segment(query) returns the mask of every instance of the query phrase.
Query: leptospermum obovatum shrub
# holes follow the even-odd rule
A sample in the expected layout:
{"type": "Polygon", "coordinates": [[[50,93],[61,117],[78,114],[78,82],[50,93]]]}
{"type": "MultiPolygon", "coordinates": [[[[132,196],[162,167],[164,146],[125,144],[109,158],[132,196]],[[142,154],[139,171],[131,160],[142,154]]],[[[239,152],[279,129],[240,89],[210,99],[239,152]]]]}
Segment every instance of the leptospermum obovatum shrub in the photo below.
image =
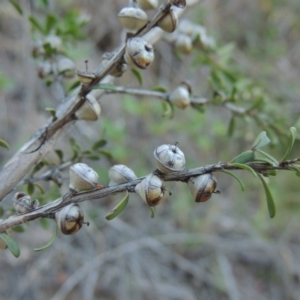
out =
{"type": "MultiPolygon", "coordinates": [[[[172,0],[157,6],[156,1],[133,1],[133,5],[122,9],[117,17],[127,33],[122,46],[104,55],[99,67],[89,72],[90,65],[84,70],[78,70],[75,77],[75,64],[68,56],[68,44],[82,38],[81,28],[88,20],[79,14],[69,14],[61,20],[52,14],[45,15],[45,20],[39,20],[32,15],[29,19],[33,29],[34,44],[32,52],[37,61],[37,74],[49,86],[58,81],[62,83],[66,95],[74,102],[67,111],[57,112],[56,108],[46,109],[52,116],[52,120],[37,140],[38,147],[23,150],[24,155],[32,156],[51,140],[55,134],[67,124],[81,119],[95,121],[99,118],[101,111],[98,101],[90,92],[94,89],[98,89],[105,93],[123,93],[139,96],[149,96],[163,101],[164,115],[172,117],[174,108],[183,109],[189,106],[202,112],[205,106],[212,104],[221,106],[233,113],[228,132],[232,136],[235,126],[235,119],[240,116],[247,116],[268,130],[272,126],[272,134],[280,132],[273,117],[269,116],[262,108],[267,103],[267,97],[264,92],[249,80],[243,78],[230,66],[230,59],[233,49],[232,45],[218,46],[203,26],[184,20],[180,21],[179,15],[186,4],[183,0],[172,0]],[[101,82],[108,73],[117,78],[130,69],[142,85],[144,76],[138,69],[148,69],[155,60],[154,45],[143,37],[151,29],[158,27],[165,31],[162,39],[171,44],[179,55],[193,55],[193,49],[197,49],[196,58],[199,63],[207,65],[212,69],[208,79],[212,94],[207,97],[193,95],[193,88],[184,80],[175,90],[158,85],[151,90],[129,88],[101,82]],[[151,19],[145,9],[155,8],[156,12],[151,19]]],[[[26,172],[21,176],[27,192],[17,192],[13,198],[12,204],[14,210],[2,212],[3,219],[0,223],[1,250],[7,248],[17,257],[20,253],[17,243],[11,236],[11,230],[22,230],[21,224],[38,218],[53,219],[62,233],[67,235],[77,233],[86,222],[79,202],[97,199],[116,194],[125,192],[125,196],[106,217],[108,221],[116,217],[126,208],[130,193],[137,193],[150,209],[152,218],[155,214],[154,208],[164,200],[166,194],[172,194],[165,187],[165,181],[180,181],[189,190],[196,203],[201,203],[213,198],[213,194],[223,192],[217,190],[216,172],[223,172],[232,176],[239,182],[244,191],[245,185],[236,174],[235,170],[244,170],[261,180],[266,196],[270,218],[274,217],[276,212],[273,198],[264,177],[276,175],[278,171],[287,170],[294,171],[299,176],[298,158],[288,159],[296,138],[296,130],[292,126],[286,151],[280,161],[261,149],[270,142],[266,130],[259,134],[250,149],[232,158],[221,158],[227,162],[189,169],[184,160],[189,154],[183,146],[176,143],[161,145],[154,149],[153,169],[143,177],[137,179],[131,167],[117,164],[107,171],[110,181],[103,185],[98,184],[98,175],[91,167],[81,162],[86,158],[90,160],[98,160],[102,155],[110,159],[111,155],[105,148],[106,141],[102,138],[94,143],[88,148],[82,149],[75,139],[71,139],[70,144],[74,154],[66,159],[64,152],[59,149],[54,150],[59,159],[59,164],[54,166],[40,158],[30,165],[30,172],[26,172]],[[47,195],[38,181],[50,180],[59,185],[63,182],[59,173],[65,169],[70,169],[70,192],[57,199],[43,204],[30,198],[35,189],[47,195]]],[[[53,237],[47,244],[34,250],[40,251],[50,246],[55,240],[58,230],[55,230],[53,237]]],[[[22,15],[22,8],[16,1],[11,2],[22,15]]],[[[8,148],[8,144],[1,139],[1,146],[8,148]]]]}

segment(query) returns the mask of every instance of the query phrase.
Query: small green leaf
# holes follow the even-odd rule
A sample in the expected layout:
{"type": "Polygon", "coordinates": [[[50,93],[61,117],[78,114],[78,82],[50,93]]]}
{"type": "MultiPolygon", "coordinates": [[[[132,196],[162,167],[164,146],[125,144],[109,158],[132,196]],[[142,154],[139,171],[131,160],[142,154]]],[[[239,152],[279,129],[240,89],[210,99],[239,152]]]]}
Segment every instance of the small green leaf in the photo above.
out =
{"type": "Polygon", "coordinates": [[[259,99],[247,110],[249,111],[256,110],[254,109],[260,110],[264,102],[264,97],[259,97],[259,99]]]}
{"type": "Polygon", "coordinates": [[[47,218],[40,218],[39,221],[41,225],[45,230],[49,230],[51,226],[51,223],[49,219],[47,218]]]}
{"type": "Polygon", "coordinates": [[[46,108],[45,107],[45,111],[49,112],[51,114],[53,121],[55,121],[57,117],[56,116],[56,110],[53,108],[48,108],[50,107],[46,108]]]}
{"type": "Polygon", "coordinates": [[[156,86],[151,89],[154,91],[165,93],[168,91],[166,87],[162,86],[158,85],[160,86],[156,86]]]}
{"type": "Polygon", "coordinates": [[[5,141],[1,139],[0,140],[0,147],[1,147],[5,148],[9,150],[9,144],[5,141]]]}
{"type": "Polygon", "coordinates": [[[52,14],[48,14],[46,20],[46,34],[50,34],[51,31],[57,23],[58,22],[57,18],[53,15],[52,14]]]}
{"type": "Polygon", "coordinates": [[[13,0],[9,0],[9,1],[14,7],[20,15],[23,15],[23,11],[21,7],[17,1],[13,0]]]}
{"type": "Polygon", "coordinates": [[[60,160],[61,163],[63,160],[63,158],[64,154],[62,150],[58,149],[56,149],[55,152],[59,158],[60,160]]]}
{"type": "Polygon", "coordinates": [[[5,242],[8,247],[8,248],[11,252],[16,258],[20,256],[20,249],[16,241],[12,238],[6,234],[2,233],[0,233],[0,238],[5,242]]]}
{"type": "Polygon", "coordinates": [[[33,183],[28,183],[27,186],[27,194],[32,195],[34,192],[35,187],[33,183]]]}
{"type": "Polygon", "coordinates": [[[0,206],[0,217],[3,216],[4,212],[4,210],[2,206],[0,206]]]}
{"type": "Polygon", "coordinates": [[[205,108],[204,104],[195,103],[191,103],[191,107],[201,113],[204,113],[205,112],[205,108]]]}
{"type": "Polygon", "coordinates": [[[107,141],[103,139],[101,139],[97,141],[93,144],[92,149],[95,150],[99,148],[100,148],[104,147],[107,143],[107,141]]]}
{"type": "Polygon", "coordinates": [[[134,68],[131,68],[132,73],[134,74],[138,81],[141,86],[143,85],[143,76],[139,69],[132,67],[134,68]]]}
{"type": "Polygon", "coordinates": [[[31,177],[33,175],[44,167],[45,164],[44,161],[40,161],[33,169],[31,173],[31,177]]]}
{"type": "Polygon", "coordinates": [[[154,218],[155,216],[155,207],[150,206],[148,205],[149,208],[151,212],[151,218],[154,218]]]}
{"type": "Polygon", "coordinates": [[[231,163],[240,163],[244,164],[245,163],[254,161],[255,157],[255,153],[251,150],[249,150],[244,152],[243,152],[231,160],[231,163]]]}
{"type": "Polygon", "coordinates": [[[34,248],[33,250],[37,252],[40,251],[44,250],[51,246],[55,240],[57,236],[58,231],[58,227],[57,225],[54,233],[52,237],[48,243],[43,246],[38,248],[34,248]]]}
{"type": "Polygon", "coordinates": [[[80,84],[80,81],[77,80],[73,83],[72,83],[68,89],[68,92],[70,92],[75,89],[79,86],[80,86],[81,82],[80,84]]]}
{"type": "Polygon", "coordinates": [[[249,172],[255,177],[257,177],[256,173],[250,166],[240,163],[232,163],[231,165],[235,167],[237,167],[245,170],[249,172]]]}
{"type": "Polygon", "coordinates": [[[41,194],[45,194],[44,188],[39,184],[38,183],[34,183],[34,186],[38,188],[41,194]]]}
{"type": "Polygon", "coordinates": [[[244,184],[240,179],[240,178],[230,171],[224,169],[220,172],[223,172],[231,176],[236,179],[239,183],[243,192],[245,190],[245,186],[244,184]]]}
{"type": "Polygon", "coordinates": [[[266,133],[266,131],[262,131],[257,137],[252,145],[251,151],[252,150],[256,150],[265,146],[270,143],[270,139],[268,137],[266,133]]]}
{"type": "Polygon", "coordinates": [[[299,168],[296,166],[290,165],[289,168],[295,171],[297,176],[300,177],[300,168],[299,168]]]}
{"type": "Polygon", "coordinates": [[[91,89],[95,89],[110,90],[115,90],[116,88],[116,86],[110,83],[101,83],[99,84],[98,84],[92,87],[94,88],[91,89]]]}
{"type": "Polygon", "coordinates": [[[168,117],[168,118],[172,119],[174,115],[174,108],[172,104],[168,101],[163,101],[162,103],[163,107],[163,111],[164,111],[162,116],[164,117],[168,117]]]}
{"type": "Polygon", "coordinates": [[[229,123],[227,135],[230,137],[232,137],[236,126],[236,121],[235,123],[236,118],[233,116],[232,116],[229,123]]]}
{"type": "Polygon", "coordinates": [[[260,153],[258,154],[260,155],[256,156],[256,160],[260,160],[264,158],[268,160],[267,162],[274,166],[278,166],[278,161],[274,157],[267,153],[261,150],[258,149],[257,148],[256,153],[260,153]]]}
{"type": "Polygon", "coordinates": [[[265,191],[267,202],[268,209],[270,218],[273,218],[275,216],[276,212],[276,210],[274,202],[273,197],[269,188],[265,180],[261,174],[257,173],[261,181],[265,191]]]}
{"type": "Polygon", "coordinates": [[[295,127],[291,127],[290,130],[290,139],[288,147],[285,153],[280,161],[281,161],[281,162],[286,160],[289,156],[292,150],[296,137],[297,131],[295,127]]]}
{"type": "Polygon", "coordinates": [[[31,16],[28,18],[33,27],[37,29],[39,31],[44,35],[46,34],[46,32],[44,28],[42,26],[37,20],[37,19],[32,16],[31,16]]]}
{"type": "Polygon", "coordinates": [[[101,149],[98,149],[97,151],[102,154],[109,159],[112,159],[113,157],[113,156],[109,151],[101,149]]]}
{"type": "Polygon", "coordinates": [[[87,159],[96,161],[100,160],[100,157],[96,155],[90,155],[85,157],[87,158],[87,159]]]}
{"type": "Polygon", "coordinates": [[[24,226],[19,225],[14,227],[13,226],[12,231],[20,233],[25,232],[25,230],[24,226]]]}
{"type": "Polygon", "coordinates": [[[128,203],[129,195],[128,191],[126,191],[126,195],[117,206],[115,206],[113,210],[108,214],[107,214],[105,218],[108,220],[111,220],[118,216],[125,208],[126,207],[128,203]]]}

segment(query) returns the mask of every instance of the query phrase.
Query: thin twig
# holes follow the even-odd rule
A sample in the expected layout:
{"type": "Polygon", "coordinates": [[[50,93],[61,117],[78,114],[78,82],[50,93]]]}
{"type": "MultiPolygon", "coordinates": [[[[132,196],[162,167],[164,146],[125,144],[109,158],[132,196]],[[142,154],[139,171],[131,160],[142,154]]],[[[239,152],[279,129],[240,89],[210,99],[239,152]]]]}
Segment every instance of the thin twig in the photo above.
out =
{"type": "MultiPolygon", "coordinates": [[[[135,186],[142,181],[146,177],[142,177],[126,183],[85,192],[77,194],[69,193],[58,199],[40,207],[34,211],[21,215],[12,216],[0,223],[0,232],[4,232],[7,229],[38,218],[53,216],[53,213],[65,206],[72,203],[78,203],[91,200],[98,200],[105,197],[126,191],[131,192],[135,192],[135,186]]],[[[230,163],[219,163],[217,164],[209,165],[187,170],[165,174],[160,174],[161,179],[165,181],[177,181],[186,182],[191,177],[208,173],[225,170],[241,170],[241,168],[234,166],[230,163]]],[[[265,172],[271,170],[284,170],[293,171],[289,166],[289,162],[293,162],[296,160],[289,160],[291,161],[286,161],[277,166],[273,166],[267,163],[263,163],[255,162],[246,164],[257,172],[265,172]]]]}

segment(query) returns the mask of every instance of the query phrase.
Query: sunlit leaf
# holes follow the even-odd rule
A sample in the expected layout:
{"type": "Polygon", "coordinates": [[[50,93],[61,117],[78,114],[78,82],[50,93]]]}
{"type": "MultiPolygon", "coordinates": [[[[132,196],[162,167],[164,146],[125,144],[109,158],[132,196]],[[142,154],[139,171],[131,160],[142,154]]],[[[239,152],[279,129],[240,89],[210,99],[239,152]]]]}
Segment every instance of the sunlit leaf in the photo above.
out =
{"type": "Polygon", "coordinates": [[[139,69],[132,67],[134,68],[131,68],[132,73],[134,74],[138,81],[140,85],[143,85],[143,76],[139,69]]]}
{"type": "Polygon", "coordinates": [[[245,186],[244,184],[239,177],[234,174],[233,172],[223,169],[221,172],[223,172],[231,176],[236,179],[239,183],[243,192],[245,190],[245,186]]]}
{"type": "Polygon", "coordinates": [[[249,150],[244,152],[243,152],[231,160],[231,163],[243,163],[241,164],[254,161],[255,157],[255,153],[251,150],[249,150]]]}
{"type": "Polygon", "coordinates": [[[255,177],[257,176],[255,171],[250,166],[240,163],[231,163],[232,166],[240,168],[245,170],[249,172],[255,177]]]}
{"type": "Polygon", "coordinates": [[[56,228],[52,237],[48,243],[43,246],[38,248],[34,248],[33,250],[37,252],[40,251],[44,250],[51,246],[55,240],[57,236],[58,230],[58,226],[56,226],[56,228]]]}
{"type": "Polygon", "coordinates": [[[275,204],[273,198],[273,197],[269,188],[265,180],[261,174],[257,173],[261,181],[265,191],[267,201],[267,205],[269,213],[270,218],[273,218],[275,216],[276,212],[275,204]]]}
{"type": "Polygon", "coordinates": [[[256,150],[265,146],[270,143],[270,140],[267,135],[266,131],[262,131],[257,137],[253,143],[251,148],[252,150],[256,150]]]}
{"type": "Polygon", "coordinates": [[[9,144],[5,141],[1,139],[0,140],[0,147],[1,147],[5,148],[9,150],[9,144]]]}
{"type": "Polygon", "coordinates": [[[20,249],[16,241],[8,235],[3,233],[0,233],[0,238],[5,242],[8,247],[8,248],[11,252],[16,258],[20,256],[20,249]]]}
{"type": "Polygon", "coordinates": [[[105,218],[108,220],[111,220],[118,216],[126,207],[128,203],[129,198],[129,194],[127,190],[125,196],[118,205],[114,207],[112,211],[108,214],[107,214],[105,218]]]}
{"type": "Polygon", "coordinates": [[[296,137],[297,131],[295,127],[291,127],[290,130],[290,138],[288,147],[286,151],[281,160],[281,162],[286,160],[289,156],[292,150],[296,137]]]}
{"type": "Polygon", "coordinates": [[[263,159],[263,158],[268,160],[267,163],[268,161],[271,165],[276,166],[278,166],[278,161],[274,157],[267,153],[261,150],[257,149],[256,152],[257,153],[259,153],[259,155],[256,155],[256,159],[259,160],[263,159]]]}

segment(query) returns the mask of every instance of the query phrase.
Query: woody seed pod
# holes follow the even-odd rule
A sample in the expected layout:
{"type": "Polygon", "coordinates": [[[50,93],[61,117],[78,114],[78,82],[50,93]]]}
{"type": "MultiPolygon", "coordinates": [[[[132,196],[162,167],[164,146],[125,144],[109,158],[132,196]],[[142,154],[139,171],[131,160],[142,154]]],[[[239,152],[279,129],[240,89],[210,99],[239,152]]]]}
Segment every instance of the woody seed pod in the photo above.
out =
{"type": "MultiPolygon", "coordinates": [[[[127,64],[121,61],[119,61],[112,69],[109,73],[109,75],[116,77],[120,77],[124,74],[127,69],[127,64]]],[[[103,67],[104,66],[111,60],[114,55],[114,53],[113,53],[108,52],[103,54],[101,63],[103,67]]]]}
{"type": "Polygon", "coordinates": [[[83,191],[86,190],[90,190],[96,188],[98,183],[98,174],[91,168],[87,165],[83,163],[76,163],[70,167],[70,182],[69,186],[70,190],[77,192],[83,191]]]}
{"type": "Polygon", "coordinates": [[[149,206],[155,206],[159,204],[163,198],[164,196],[165,189],[163,180],[161,179],[157,176],[151,173],[143,179],[140,183],[136,185],[135,190],[141,197],[149,206]]]}
{"type": "Polygon", "coordinates": [[[128,39],[125,52],[124,59],[127,64],[134,66],[136,66],[142,69],[145,69],[153,62],[154,58],[154,51],[152,45],[143,39],[139,37],[134,37],[136,38],[132,38],[128,39]]]}
{"type": "Polygon", "coordinates": [[[81,229],[83,223],[84,224],[85,224],[84,219],[84,214],[81,208],[78,204],[69,204],[61,209],[60,211],[56,212],[55,217],[57,223],[59,228],[63,234],[68,235],[74,234],[75,233],[81,229]]]}
{"type": "Polygon", "coordinates": [[[193,47],[192,44],[192,38],[185,34],[179,34],[175,42],[175,49],[180,52],[186,54],[187,54],[191,53],[193,47]]]}
{"type": "Polygon", "coordinates": [[[19,215],[27,213],[33,210],[34,208],[32,204],[31,197],[27,194],[22,192],[18,192],[14,195],[13,199],[13,203],[16,213],[17,214],[19,215]]]}
{"type": "Polygon", "coordinates": [[[184,109],[190,104],[190,88],[187,84],[183,83],[175,89],[170,95],[169,99],[171,103],[172,103],[179,108],[184,109]]]}
{"type": "Polygon", "coordinates": [[[62,57],[58,60],[57,65],[57,70],[59,74],[63,74],[65,78],[70,78],[74,77],[75,73],[75,66],[74,62],[70,59],[66,57],[62,57]]]}
{"type": "Polygon", "coordinates": [[[137,0],[137,3],[140,8],[146,10],[154,9],[157,8],[158,4],[158,0],[137,0]]]}
{"type": "Polygon", "coordinates": [[[135,174],[131,169],[124,165],[115,165],[109,169],[109,177],[110,181],[109,186],[111,186],[124,183],[137,179],[137,178],[135,174]]]}
{"type": "Polygon", "coordinates": [[[195,202],[204,202],[210,199],[217,186],[217,180],[213,174],[211,173],[208,173],[194,177],[191,177],[188,181],[188,185],[190,189],[195,202]]]}
{"type": "Polygon", "coordinates": [[[93,95],[89,94],[86,96],[86,100],[83,104],[75,113],[77,119],[82,120],[93,121],[97,120],[101,112],[101,108],[99,103],[97,101],[93,95]]]}
{"type": "Polygon", "coordinates": [[[178,25],[178,17],[174,12],[174,11],[171,6],[169,11],[162,19],[158,21],[157,26],[158,26],[163,30],[170,33],[173,32],[174,32],[178,25]]]}
{"type": "Polygon", "coordinates": [[[119,20],[127,32],[131,33],[135,33],[144,26],[148,22],[148,18],[147,15],[142,9],[133,7],[125,7],[119,12],[118,17],[119,20]]]}
{"type": "Polygon", "coordinates": [[[78,80],[83,84],[90,84],[96,77],[96,75],[94,73],[85,71],[78,71],[76,72],[77,74],[78,80]]]}
{"type": "Polygon", "coordinates": [[[155,149],[154,154],[154,155],[158,169],[163,173],[177,172],[185,169],[185,157],[183,152],[175,145],[164,144],[155,149]]]}

